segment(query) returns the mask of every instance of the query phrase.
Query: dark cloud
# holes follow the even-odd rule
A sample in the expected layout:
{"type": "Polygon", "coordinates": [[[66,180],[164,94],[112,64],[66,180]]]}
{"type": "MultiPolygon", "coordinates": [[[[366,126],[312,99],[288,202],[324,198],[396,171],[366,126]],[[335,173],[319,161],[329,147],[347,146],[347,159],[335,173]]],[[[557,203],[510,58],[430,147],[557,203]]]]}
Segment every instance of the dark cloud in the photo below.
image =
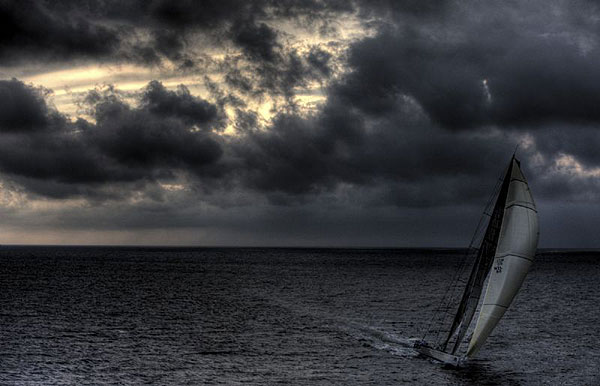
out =
{"type": "MultiPolygon", "coordinates": [[[[28,95],[43,113],[35,129],[2,136],[0,162],[3,171],[35,193],[55,197],[61,196],[106,194],[106,186],[144,181],[148,183],[173,180],[183,172],[202,186],[236,186],[264,193],[274,202],[281,204],[296,202],[304,196],[333,191],[343,184],[373,188],[363,202],[378,205],[393,203],[400,206],[437,205],[462,197],[476,197],[484,191],[472,188],[469,178],[481,178],[485,171],[494,169],[480,160],[487,158],[491,164],[501,159],[510,141],[492,133],[476,138],[469,134],[453,135],[431,126],[419,108],[405,99],[397,98],[395,114],[374,119],[332,94],[321,112],[310,117],[303,117],[293,113],[280,113],[266,130],[255,129],[256,117],[240,110],[238,125],[245,127],[238,137],[228,139],[217,134],[221,118],[217,106],[193,96],[183,86],[177,91],[168,91],[158,82],[150,82],[139,97],[139,105],[135,107],[127,103],[112,89],[93,91],[85,98],[95,123],[80,119],[73,122],[47,106],[37,90],[14,80],[8,82],[18,92],[28,95]]],[[[5,118],[5,125],[15,126],[5,118]]]]}
{"type": "Polygon", "coordinates": [[[218,29],[225,25],[243,17],[256,17],[264,15],[264,9],[267,4],[265,1],[249,2],[236,0],[211,0],[200,3],[188,0],[175,2],[167,0],[160,0],[149,4],[142,1],[138,2],[141,11],[144,13],[148,12],[150,18],[158,22],[163,23],[177,29],[195,27],[203,29],[218,29]]]}
{"type": "Polygon", "coordinates": [[[194,45],[188,42],[196,40],[193,34],[199,32],[214,45],[227,41],[238,46],[252,59],[272,61],[277,55],[274,50],[278,45],[277,31],[264,22],[282,19],[300,20],[304,23],[310,23],[317,19],[332,19],[340,12],[351,12],[354,6],[343,2],[317,1],[294,1],[283,4],[267,0],[249,2],[238,0],[180,1],[161,0],[157,1],[118,1],[114,0],[80,1],[67,0],[47,2],[5,0],[0,3],[0,58],[6,64],[18,64],[23,62],[66,61],[75,59],[113,61],[130,61],[152,66],[161,64],[164,57],[189,69],[198,60],[194,45]]]}
{"type": "Polygon", "coordinates": [[[312,47],[306,59],[309,65],[325,77],[329,77],[332,71],[331,70],[330,63],[332,55],[328,52],[321,49],[317,47],[312,47]]]}
{"type": "Polygon", "coordinates": [[[217,107],[199,98],[190,95],[188,90],[183,86],[176,92],[168,91],[158,82],[151,82],[141,94],[139,107],[132,107],[110,89],[102,91],[92,91],[85,100],[96,123],[91,123],[82,119],[73,122],[47,105],[39,91],[16,80],[0,82],[0,88],[6,100],[19,100],[27,102],[17,114],[9,108],[0,111],[0,169],[35,193],[55,197],[62,196],[87,195],[104,194],[102,186],[118,183],[129,183],[137,181],[155,181],[162,178],[170,179],[179,171],[191,173],[199,178],[213,179],[223,174],[225,169],[219,163],[223,155],[222,140],[212,131],[221,125],[217,107]]]}
{"type": "MultiPolygon", "coordinates": [[[[551,214],[552,203],[597,204],[600,135],[598,131],[600,94],[597,7],[589,3],[553,1],[550,7],[538,2],[489,3],[404,1],[350,2],[333,1],[251,2],[228,1],[180,2],[126,2],[107,1],[34,3],[3,3],[0,20],[9,32],[0,38],[0,55],[6,62],[91,59],[160,65],[166,58],[174,62],[180,71],[198,71],[205,79],[211,101],[193,96],[185,86],[169,91],[158,81],[150,82],[132,101],[110,88],[89,92],[83,104],[91,119],[75,121],[53,109],[47,102],[47,92],[14,80],[0,81],[0,170],[14,184],[31,193],[54,198],[74,197],[121,202],[141,191],[152,204],[137,211],[160,221],[176,213],[185,219],[176,226],[195,226],[202,222],[183,215],[189,202],[200,201],[238,213],[261,202],[252,216],[261,217],[260,210],[289,213],[305,225],[287,226],[299,234],[310,226],[314,213],[324,213],[331,208],[341,209],[322,223],[338,225],[351,219],[340,214],[343,208],[357,208],[382,215],[396,207],[418,223],[420,213],[428,212],[429,230],[436,231],[431,207],[445,208],[445,226],[464,219],[460,214],[482,206],[518,142],[522,142],[519,154],[535,195],[551,214]],[[350,43],[348,50],[334,55],[335,23],[351,13],[359,17],[371,33],[350,43]],[[291,46],[281,23],[325,34],[333,41],[327,44],[291,46]],[[216,84],[202,70],[202,45],[219,47],[225,54],[215,65],[224,81],[216,84]],[[326,99],[308,111],[297,105],[296,91],[319,81],[326,99]],[[281,102],[270,122],[263,122],[253,105],[268,98],[281,102]],[[161,185],[186,185],[183,193],[171,193],[161,185]],[[226,126],[238,129],[236,135],[224,135],[226,126]]],[[[286,226],[272,214],[264,217],[264,229],[286,226]]],[[[121,222],[127,226],[145,225],[125,211],[121,222]]],[[[373,231],[378,220],[361,211],[373,231]]]]}
{"type": "MultiPolygon", "coordinates": [[[[88,139],[91,145],[97,146],[105,155],[118,162],[120,166],[137,169],[142,173],[151,172],[161,168],[172,168],[185,167],[200,173],[207,164],[214,164],[222,156],[222,150],[217,138],[206,132],[193,130],[185,104],[170,103],[165,109],[158,108],[154,105],[132,108],[122,101],[102,100],[95,105],[95,118],[97,122],[94,130],[89,132],[88,139]],[[173,112],[183,111],[182,117],[173,116],[173,112]]],[[[156,86],[151,84],[144,95],[146,99],[156,86]]]]}
{"type": "MultiPolygon", "coordinates": [[[[329,191],[342,184],[383,187],[363,202],[393,203],[402,206],[438,205],[465,200],[483,200],[489,189],[486,181],[495,180],[518,142],[525,138],[533,144],[522,146],[519,154],[525,158],[526,173],[534,185],[539,184],[542,198],[565,196],[578,200],[597,196],[579,192],[590,192],[597,184],[585,174],[565,176],[575,170],[556,170],[555,165],[563,153],[589,169],[600,166],[594,149],[600,135],[592,126],[598,119],[594,106],[599,102],[598,70],[593,68],[598,50],[589,51],[578,40],[583,34],[579,26],[563,20],[565,30],[557,31],[555,27],[513,17],[509,7],[497,7],[489,18],[478,13],[480,9],[467,10],[459,7],[453,13],[447,6],[440,14],[423,8],[427,16],[412,24],[420,11],[415,9],[395,26],[383,25],[377,34],[353,44],[348,53],[348,73],[330,85],[325,105],[320,112],[307,118],[293,113],[280,113],[268,130],[250,131],[240,149],[249,166],[248,185],[273,195],[281,204],[286,202],[279,193],[292,197],[329,191]]],[[[551,15],[535,16],[536,22],[551,15]]]]}
{"type": "Polygon", "coordinates": [[[77,58],[103,58],[114,54],[120,39],[119,34],[124,32],[116,29],[107,27],[74,12],[67,14],[56,13],[47,7],[46,3],[34,1],[13,1],[9,0],[0,2],[0,60],[6,64],[23,61],[42,61],[47,59],[61,61],[77,58]]]}
{"type": "Polygon", "coordinates": [[[160,116],[179,118],[190,124],[206,129],[212,130],[222,126],[222,112],[219,111],[216,106],[200,98],[191,95],[187,87],[180,85],[176,91],[168,91],[159,81],[151,81],[147,86],[142,95],[141,100],[143,108],[151,112],[160,116]]]}
{"type": "Polygon", "coordinates": [[[192,61],[192,60],[187,53],[188,44],[187,39],[176,31],[170,30],[161,29],[153,31],[153,45],[157,52],[174,62],[179,62],[185,65],[186,61],[192,61]]]}
{"type": "Polygon", "coordinates": [[[453,134],[432,126],[419,110],[402,99],[396,101],[396,113],[374,119],[366,116],[331,96],[322,113],[309,119],[287,114],[278,115],[269,130],[250,131],[244,138],[242,146],[238,147],[247,163],[247,185],[264,192],[278,192],[293,196],[315,194],[334,189],[342,184],[372,188],[369,197],[364,197],[363,204],[375,205],[422,206],[441,205],[462,200],[484,200],[507,160],[515,143],[509,138],[495,131],[480,132],[478,136],[470,133],[453,134]]]}
{"type": "Polygon", "coordinates": [[[420,21],[429,21],[433,18],[438,18],[442,16],[452,8],[452,1],[442,0],[405,0],[401,1],[387,0],[358,0],[357,7],[363,19],[368,19],[374,17],[381,17],[397,23],[400,16],[403,20],[407,17],[413,17],[420,21]]]}
{"type": "MultiPolygon", "coordinates": [[[[444,166],[456,164],[454,171],[476,168],[464,162],[472,153],[445,155],[444,151],[436,149],[436,157],[424,157],[425,147],[435,148],[435,138],[468,143],[476,151],[489,151],[484,141],[476,143],[465,134],[450,135],[437,128],[489,130],[483,127],[536,127],[552,122],[581,125],[595,123],[599,90],[595,89],[597,71],[592,65],[596,60],[596,51],[584,52],[572,40],[551,30],[544,34],[539,25],[523,23],[511,17],[506,7],[495,7],[492,17],[482,20],[476,7],[468,12],[458,5],[435,7],[426,2],[396,2],[358,3],[351,6],[333,2],[295,2],[279,8],[268,2],[253,3],[207,2],[199,6],[190,2],[159,2],[149,4],[91,3],[77,11],[82,17],[95,12],[107,18],[132,23],[136,15],[149,22],[154,43],[148,47],[148,62],[160,57],[182,58],[186,47],[184,30],[191,28],[219,30],[240,48],[250,62],[247,68],[234,58],[225,69],[227,84],[246,95],[259,97],[266,93],[285,96],[293,104],[294,89],[331,76],[331,54],[315,46],[304,55],[282,45],[274,28],[257,20],[278,17],[296,18],[313,11],[325,17],[353,10],[355,6],[372,15],[386,15],[387,21],[374,36],[357,42],[348,52],[348,73],[329,87],[327,102],[322,111],[308,118],[292,112],[280,113],[267,131],[248,131],[245,142],[231,148],[249,164],[248,184],[259,189],[299,193],[331,188],[339,182],[364,184],[380,178],[406,175],[411,168],[389,166],[416,164],[414,170],[431,163],[431,173],[435,173],[436,162],[444,166]],[[409,154],[406,158],[397,156],[382,160],[380,154],[409,154]],[[168,26],[163,30],[152,30],[156,26],[168,26]],[[418,125],[410,120],[419,115],[418,125]],[[439,161],[459,158],[460,162],[439,161]]],[[[145,130],[173,137],[169,130],[153,124],[153,115],[179,123],[185,129],[174,129],[176,133],[184,133],[191,126],[210,131],[224,126],[224,116],[219,107],[194,97],[184,87],[173,93],[155,82],[148,84],[137,109],[122,103],[97,102],[95,109],[100,124],[115,132],[128,131],[144,142],[143,131],[132,130],[133,122],[141,122],[145,130]]],[[[122,162],[129,151],[133,160],[169,160],[165,155],[141,155],[125,145],[121,151],[108,152],[109,145],[103,145],[103,150],[122,162]]],[[[576,151],[559,144],[569,142],[541,138],[539,149],[576,151]]],[[[24,116],[39,125],[52,114],[43,109],[24,116]]],[[[169,151],[156,146],[156,154],[171,154],[176,145],[160,139],[169,151]]],[[[188,154],[179,158],[183,164],[198,162],[188,154]]],[[[113,141],[112,135],[97,142],[113,141]]],[[[42,103],[28,103],[32,106],[46,106],[42,103]]],[[[58,4],[54,9],[65,12],[58,4]]],[[[12,120],[17,125],[30,125],[12,120]]]]}
{"type": "Polygon", "coordinates": [[[483,15],[477,15],[477,10],[462,9],[433,23],[400,25],[395,28],[384,28],[380,33],[353,46],[349,54],[349,64],[355,72],[355,84],[348,84],[344,92],[369,112],[378,114],[391,107],[390,102],[398,93],[413,96],[435,122],[452,129],[463,129],[488,125],[517,126],[532,125],[537,126],[553,122],[582,123],[597,122],[600,117],[593,107],[600,102],[599,71],[595,64],[600,58],[597,50],[586,51],[576,40],[585,37],[576,25],[561,25],[567,30],[558,30],[551,24],[546,26],[512,18],[510,7],[492,7],[483,15]]]}
{"type": "Polygon", "coordinates": [[[553,125],[542,130],[536,130],[540,132],[535,137],[535,141],[536,149],[543,154],[548,157],[558,154],[576,155],[578,161],[586,167],[597,167],[600,163],[600,155],[597,150],[600,146],[600,134],[597,127],[593,126],[588,126],[572,125],[568,126],[564,125],[553,125]]]}
{"type": "Polygon", "coordinates": [[[44,98],[44,91],[41,89],[32,89],[16,79],[11,80],[0,81],[0,108],[0,129],[6,132],[16,131],[33,130],[47,125],[51,119],[58,117],[50,112],[44,98]]]}
{"type": "Polygon", "coordinates": [[[249,56],[251,59],[272,62],[276,60],[276,55],[275,48],[280,47],[277,41],[277,32],[273,29],[263,23],[257,24],[251,21],[238,21],[233,26],[231,31],[234,43],[241,47],[245,54],[249,56]]]}
{"type": "Polygon", "coordinates": [[[247,97],[261,99],[266,95],[278,97],[283,96],[287,102],[287,107],[293,107],[295,103],[296,89],[305,87],[312,81],[323,83],[330,79],[332,72],[330,64],[330,54],[314,46],[309,52],[301,53],[294,49],[278,50],[273,58],[265,60],[255,58],[252,64],[242,70],[238,58],[230,58],[224,62],[223,69],[226,73],[225,80],[228,86],[234,90],[241,93],[247,97]]]}
{"type": "Polygon", "coordinates": [[[250,63],[246,65],[239,57],[230,57],[225,60],[223,67],[226,72],[226,82],[232,88],[248,96],[261,98],[265,93],[284,96],[290,104],[294,104],[295,88],[306,86],[309,81],[327,79],[332,74],[329,66],[330,54],[313,46],[309,53],[301,54],[298,50],[285,47],[278,41],[278,32],[264,23],[257,23],[253,20],[244,20],[233,23],[230,33],[234,43],[241,48],[244,55],[250,63]]]}

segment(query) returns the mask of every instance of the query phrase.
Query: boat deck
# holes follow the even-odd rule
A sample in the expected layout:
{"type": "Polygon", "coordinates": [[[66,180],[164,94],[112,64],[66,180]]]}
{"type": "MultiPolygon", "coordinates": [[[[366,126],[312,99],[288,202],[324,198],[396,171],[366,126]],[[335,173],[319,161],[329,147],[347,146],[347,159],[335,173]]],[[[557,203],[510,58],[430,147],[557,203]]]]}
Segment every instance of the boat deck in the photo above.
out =
{"type": "Polygon", "coordinates": [[[425,342],[415,342],[413,347],[418,353],[422,355],[436,360],[448,365],[455,367],[461,367],[464,363],[466,359],[465,357],[453,355],[433,348],[427,345],[425,342]]]}

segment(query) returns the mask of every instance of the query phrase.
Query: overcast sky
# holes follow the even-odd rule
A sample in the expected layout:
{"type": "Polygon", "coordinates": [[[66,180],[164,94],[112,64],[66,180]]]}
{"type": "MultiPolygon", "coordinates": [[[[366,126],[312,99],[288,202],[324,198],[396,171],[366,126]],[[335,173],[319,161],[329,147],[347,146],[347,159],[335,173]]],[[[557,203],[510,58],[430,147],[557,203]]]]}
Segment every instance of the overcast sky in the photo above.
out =
{"type": "Polygon", "coordinates": [[[518,154],[538,207],[541,224],[540,247],[600,248],[600,9],[593,1],[325,1],[309,0],[287,1],[110,1],[0,1],[0,243],[347,246],[466,246],[493,189],[518,143],[518,154]]]}

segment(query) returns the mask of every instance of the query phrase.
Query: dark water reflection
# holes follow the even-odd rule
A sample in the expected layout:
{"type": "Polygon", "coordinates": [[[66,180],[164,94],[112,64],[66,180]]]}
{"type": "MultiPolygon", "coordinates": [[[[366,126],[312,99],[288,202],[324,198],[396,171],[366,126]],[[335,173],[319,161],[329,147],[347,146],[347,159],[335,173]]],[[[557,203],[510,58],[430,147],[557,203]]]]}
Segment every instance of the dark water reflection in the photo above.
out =
{"type": "Polygon", "coordinates": [[[593,252],[546,251],[539,256],[519,296],[481,352],[480,357],[459,372],[419,358],[406,346],[406,338],[422,334],[443,294],[460,255],[455,251],[423,250],[213,249],[0,247],[0,341],[0,384],[277,384],[396,384],[401,383],[471,385],[565,384],[570,385],[599,385],[600,331],[597,326],[600,300],[600,254],[593,252]]]}

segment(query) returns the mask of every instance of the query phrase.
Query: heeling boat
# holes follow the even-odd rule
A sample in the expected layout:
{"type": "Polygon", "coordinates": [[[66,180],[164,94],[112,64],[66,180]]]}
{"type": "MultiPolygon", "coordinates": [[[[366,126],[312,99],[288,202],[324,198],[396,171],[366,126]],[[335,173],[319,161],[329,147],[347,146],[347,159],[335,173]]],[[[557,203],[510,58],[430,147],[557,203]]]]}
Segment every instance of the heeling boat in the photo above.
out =
{"type": "Polygon", "coordinates": [[[521,286],[534,259],[539,233],[537,210],[526,180],[522,173],[519,162],[513,155],[496,196],[496,201],[475,259],[469,278],[447,336],[440,344],[434,347],[423,339],[413,339],[414,349],[421,354],[453,366],[459,366],[477,353],[507,310],[521,286]],[[466,352],[458,353],[476,313],[486,279],[487,287],[466,352]]]}

